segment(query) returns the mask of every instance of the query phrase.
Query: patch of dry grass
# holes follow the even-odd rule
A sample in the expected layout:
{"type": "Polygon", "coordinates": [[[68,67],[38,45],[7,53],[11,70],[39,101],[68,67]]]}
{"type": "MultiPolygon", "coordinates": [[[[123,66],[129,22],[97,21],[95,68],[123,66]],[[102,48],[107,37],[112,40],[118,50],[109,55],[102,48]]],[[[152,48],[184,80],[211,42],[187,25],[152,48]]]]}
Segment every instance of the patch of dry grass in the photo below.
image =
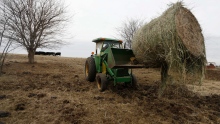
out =
{"type": "MultiPolygon", "coordinates": [[[[27,55],[9,55],[8,64],[4,69],[5,74],[0,79],[0,96],[4,95],[6,96],[0,99],[0,111],[7,111],[11,113],[10,117],[0,118],[0,121],[8,124],[15,123],[50,123],[57,124],[61,123],[65,124],[74,123],[81,123],[85,124],[90,123],[139,123],[141,124],[150,123],[219,123],[219,117],[218,113],[220,107],[217,101],[219,101],[219,95],[200,96],[184,87],[170,86],[169,90],[166,91],[163,98],[159,99],[157,96],[158,89],[160,81],[160,69],[136,69],[133,71],[136,76],[139,83],[139,86],[137,90],[127,87],[122,84],[118,84],[116,88],[111,84],[105,92],[99,92],[95,83],[96,82],[87,82],[84,78],[84,58],[71,58],[47,56],[36,56],[37,63],[33,64],[26,63],[27,59],[24,57],[27,55]]],[[[211,93],[214,90],[208,89],[203,90],[211,93]]],[[[219,85],[213,84],[213,86],[219,87],[219,85]]],[[[212,82],[207,81],[207,85],[212,82]]]]}

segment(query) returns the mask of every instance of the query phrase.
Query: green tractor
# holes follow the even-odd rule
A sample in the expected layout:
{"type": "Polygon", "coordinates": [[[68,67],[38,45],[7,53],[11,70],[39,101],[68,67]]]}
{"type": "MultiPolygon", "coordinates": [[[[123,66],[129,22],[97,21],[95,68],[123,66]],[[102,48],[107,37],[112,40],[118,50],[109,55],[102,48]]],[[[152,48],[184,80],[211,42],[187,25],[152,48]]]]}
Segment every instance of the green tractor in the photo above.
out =
{"type": "Polygon", "coordinates": [[[115,85],[118,83],[123,83],[128,84],[136,88],[137,82],[135,77],[132,73],[132,68],[140,68],[144,66],[140,65],[139,65],[137,60],[136,60],[132,50],[128,49],[123,49],[122,41],[120,40],[113,39],[107,38],[98,38],[91,41],[96,43],[96,48],[95,53],[93,52],[91,56],[86,59],[85,66],[85,74],[86,80],[92,82],[96,80],[99,91],[105,91],[107,88],[108,83],[112,81],[115,85]]]}

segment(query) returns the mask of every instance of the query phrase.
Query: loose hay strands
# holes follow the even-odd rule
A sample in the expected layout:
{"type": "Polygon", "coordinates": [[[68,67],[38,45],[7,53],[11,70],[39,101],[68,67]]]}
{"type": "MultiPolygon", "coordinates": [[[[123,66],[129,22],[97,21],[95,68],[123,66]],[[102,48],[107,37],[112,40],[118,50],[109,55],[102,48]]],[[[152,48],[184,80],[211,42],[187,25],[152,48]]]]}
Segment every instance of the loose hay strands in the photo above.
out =
{"type": "Polygon", "coordinates": [[[195,80],[199,79],[203,79],[204,75],[206,59],[205,47],[204,42],[204,38],[200,26],[198,22],[192,13],[182,5],[182,2],[177,2],[176,4],[172,4],[170,8],[169,8],[159,17],[154,19],[145,25],[141,28],[139,30],[134,36],[132,48],[138,60],[143,63],[147,67],[160,67],[163,65],[168,65],[162,70],[161,75],[166,76],[162,78],[163,86],[167,81],[167,79],[171,74],[174,79],[185,79],[186,75],[190,74],[195,80]],[[168,73],[164,75],[163,73],[168,73]]]}

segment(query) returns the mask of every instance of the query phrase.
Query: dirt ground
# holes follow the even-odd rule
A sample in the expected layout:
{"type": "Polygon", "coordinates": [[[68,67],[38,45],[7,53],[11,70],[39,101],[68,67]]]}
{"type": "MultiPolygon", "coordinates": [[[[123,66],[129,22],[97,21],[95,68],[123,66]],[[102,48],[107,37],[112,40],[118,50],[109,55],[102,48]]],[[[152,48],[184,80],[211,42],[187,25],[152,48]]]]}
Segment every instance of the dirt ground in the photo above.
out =
{"type": "Polygon", "coordinates": [[[27,55],[22,55],[10,54],[3,70],[4,74],[0,78],[0,123],[10,124],[14,123],[19,124],[49,124],[47,123],[56,124],[103,124],[113,124],[117,123],[128,124],[168,124],[172,123],[177,124],[189,123],[210,124],[220,124],[220,70],[218,69],[207,71],[206,79],[202,85],[169,85],[162,98],[158,98],[158,91],[160,80],[160,69],[149,69],[143,68],[134,70],[134,74],[136,75],[138,82],[138,88],[134,89],[126,87],[122,84],[115,87],[110,84],[106,92],[99,92],[95,82],[87,82],[84,77],[84,68],[85,58],[74,58],[47,56],[35,56],[36,64],[27,64],[27,55]]]}

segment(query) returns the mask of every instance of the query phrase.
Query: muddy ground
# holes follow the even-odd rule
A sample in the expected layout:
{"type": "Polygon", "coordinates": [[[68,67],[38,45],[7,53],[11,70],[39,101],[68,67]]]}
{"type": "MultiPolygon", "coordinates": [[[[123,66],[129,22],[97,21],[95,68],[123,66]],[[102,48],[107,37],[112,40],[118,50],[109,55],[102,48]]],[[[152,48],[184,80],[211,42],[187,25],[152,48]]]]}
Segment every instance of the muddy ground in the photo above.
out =
{"type": "Polygon", "coordinates": [[[68,124],[72,123],[77,124],[113,124],[117,123],[128,124],[167,124],[172,123],[181,124],[185,123],[216,124],[220,124],[220,70],[218,69],[207,71],[206,79],[202,85],[194,85],[190,84],[182,85],[169,85],[162,98],[158,98],[158,91],[160,80],[160,69],[135,69],[134,72],[138,81],[138,88],[136,89],[126,87],[122,84],[115,87],[110,84],[106,92],[99,92],[95,82],[87,82],[84,77],[84,68],[85,58],[71,58],[47,56],[36,56],[36,64],[27,64],[27,55],[22,55],[10,54],[3,70],[4,74],[0,78],[0,122],[7,124],[27,124],[31,123],[36,124],[46,124],[50,123],[55,124],[68,124]]]}

